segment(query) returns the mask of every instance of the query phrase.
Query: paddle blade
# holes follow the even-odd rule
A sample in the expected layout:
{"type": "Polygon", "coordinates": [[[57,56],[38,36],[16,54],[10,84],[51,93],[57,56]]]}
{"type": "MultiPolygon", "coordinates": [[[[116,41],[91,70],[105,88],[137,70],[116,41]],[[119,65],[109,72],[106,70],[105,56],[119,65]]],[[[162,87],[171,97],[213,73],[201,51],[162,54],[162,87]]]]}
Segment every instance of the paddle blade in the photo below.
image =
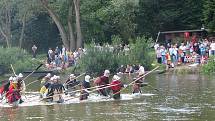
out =
{"type": "Polygon", "coordinates": [[[34,70],[38,70],[43,64],[41,64],[34,70]]]}

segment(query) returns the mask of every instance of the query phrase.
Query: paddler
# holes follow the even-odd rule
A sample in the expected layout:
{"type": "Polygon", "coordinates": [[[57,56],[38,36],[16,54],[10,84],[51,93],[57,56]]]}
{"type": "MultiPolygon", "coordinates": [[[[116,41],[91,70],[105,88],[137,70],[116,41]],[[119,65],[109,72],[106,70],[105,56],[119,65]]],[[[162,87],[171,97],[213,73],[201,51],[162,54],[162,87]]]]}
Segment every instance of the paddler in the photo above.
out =
{"type": "Polygon", "coordinates": [[[20,91],[21,91],[18,87],[18,78],[16,77],[14,77],[12,83],[10,84],[8,92],[6,93],[6,97],[9,104],[17,105],[18,104],[22,103],[21,98],[21,96],[20,91]]]}
{"type": "Polygon", "coordinates": [[[94,82],[94,84],[95,84],[101,88],[103,89],[99,89],[98,91],[100,95],[104,96],[108,96],[110,91],[110,89],[109,88],[102,88],[107,86],[109,85],[109,79],[110,71],[109,70],[105,70],[103,76],[98,77],[94,82]]]}
{"type": "Polygon", "coordinates": [[[5,96],[3,96],[7,91],[8,93],[9,89],[10,83],[12,83],[13,79],[12,75],[11,78],[10,76],[7,82],[6,80],[6,83],[1,86],[3,87],[0,87],[0,100],[5,96]]]}
{"type": "Polygon", "coordinates": [[[121,98],[120,93],[121,88],[124,87],[124,86],[120,80],[120,77],[118,75],[114,75],[112,81],[110,85],[112,87],[110,87],[113,93],[113,98],[116,99],[120,99],[121,98]]]}
{"type": "MultiPolygon", "coordinates": [[[[17,85],[17,89],[20,90],[20,93],[24,94],[26,90],[26,86],[24,80],[23,82],[23,77],[24,77],[22,73],[18,73],[20,74],[16,77],[18,82],[17,85]]],[[[24,102],[21,98],[20,100],[20,103],[24,102]]]]}
{"type": "Polygon", "coordinates": [[[18,85],[18,89],[22,91],[22,93],[25,93],[26,88],[25,83],[23,80],[23,74],[21,73],[19,73],[18,77],[17,75],[18,85]]]}
{"type": "Polygon", "coordinates": [[[132,87],[132,91],[133,95],[135,93],[142,93],[141,88],[139,87],[146,86],[143,82],[144,82],[144,78],[145,70],[143,66],[139,65],[139,70],[136,72],[138,73],[137,78],[134,78],[133,81],[135,81],[132,87]]]}
{"type": "Polygon", "coordinates": [[[49,101],[60,103],[64,102],[64,100],[62,96],[64,89],[65,91],[63,84],[60,83],[60,76],[58,76],[54,75],[53,78],[53,84],[51,84],[48,90],[47,97],[51,97],[49,99],[49,101]]]}
{"type": "Polygon", "coordinates": [[[69,78],[68,79],[65,83],[64,86],[67,92],[67,94],[68,92],[70,96],[75,96],[75,92],[74,92],[76,89],[77,85],[81,84],[79,83],[81,82],[77,80],[75,75],[74,74],[70,74],[69,78]]]}
{"type": "Polygon", "coordinates": [[[53,78],[54,79],[52,76],[49,80],[46,80],[46,81],[42,87],[41,86],[40,93],[40,98],[42,98],[46,97],[46,92],[48,92],[48,89],[53,82],[53,78]]]}
{"type": "Polygon", "coordinates": [[[88,99],[89,93],[89,89],[87,89],[91,87],[90,84],[90,78],[91,78],[88,74],[87,76],[86,74],[85,79],[86,80],[82,81],[81,88],[80,98],[78,99],[83,100],[84,100],[88,99]]]}

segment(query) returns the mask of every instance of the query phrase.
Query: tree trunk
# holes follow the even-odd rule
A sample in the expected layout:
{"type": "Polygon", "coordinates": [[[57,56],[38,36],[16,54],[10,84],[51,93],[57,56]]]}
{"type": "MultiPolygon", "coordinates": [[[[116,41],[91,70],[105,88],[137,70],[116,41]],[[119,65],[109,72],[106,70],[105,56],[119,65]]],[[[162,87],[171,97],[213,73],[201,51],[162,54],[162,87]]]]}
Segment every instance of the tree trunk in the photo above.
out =
{"type": "Polygon", "coordinates": [[[72,22],[72,11],[73,13],[72,8],[72,4],[73,6],[72,2],[70,2],[68,16],[68,27],[69,35],[70,47],[70,51],[74,51],[76,48],[76,42],[73,31],[72,22]]]}
{"type": "Polygon", "coordinates": [[[48,2],[47,0],[40,0],[43,6],[48,12],[51,18],[52,18],[56,25],[60,33],[62,41],[65,47],[69,49],[69,43],[67,37],[67,35],[65,29],[60,21],[60,20],[56,14],[57,13],[53,13],[55,12],[50,8],[49,9],[48,2]]]}
{"type": "Polygon", "coordinates": [[[7,5],[6,8],[6,17],[5,15],[6,19],[6,23],[5,21],[6,25],[5,23],[6,28],[5,26],[6,33],[5,31],[6,36],[7,46],[8,48],[11,47],[11,37],[12,39],[11,30],[11,9],[9,5],[7,5]]]}
{"type": "Polygon", "coordinates": [[[81,30],[80,21],[80,0],[73,0],[75,8],[76,21],[76,25],[77,37],[77,48],[83,47],[83,43],[81,30]]]}
{"type": "Polygon", "coordinates": [[[0,27],[0,31],[3,36],[5,39],[5,41],[7,45],[7,47],[10,47],[10,42],[9,44],[8,38],[4,31],[3,31],[2,27],[0,27]]]}
{"type": "Polygon", "coordinates": [[[8,48],[11,47],[11,41],[12,37],[11,32],[11,22],[12,24],[11,17],[11,11],[12,11],[11,7],[7,1],[4,6],[0,6],[3,8],[1,8],[2,12],[1,10],[0,23],[0,32],[5,39],[6,44],[8,48]]]}
{"type": "Polygon", "coordinates": [[[24,16],[23,14],[22,24],[22,28],[20,37],[19,42],[19,47],[22,48],[22,45],[24,36],[25,26],[26,22],[26,18],[27,12],[25,12],[24,16]]]}

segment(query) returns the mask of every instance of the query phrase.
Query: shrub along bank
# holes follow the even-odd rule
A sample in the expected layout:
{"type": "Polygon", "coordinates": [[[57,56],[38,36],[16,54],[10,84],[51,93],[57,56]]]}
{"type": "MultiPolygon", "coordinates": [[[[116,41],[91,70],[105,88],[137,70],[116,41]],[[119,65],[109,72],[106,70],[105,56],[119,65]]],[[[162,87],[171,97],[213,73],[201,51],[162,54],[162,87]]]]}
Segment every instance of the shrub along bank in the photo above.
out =
{"type": "Polygon", "coordinates": [[[87,72],[91,74],[98,75],[106,69],[108,69],[113,73],[115,73],[118,67],[120,67],[120,65],[125,65],[129,64],[131,65],[135,64],[139,64],[143,65],[146,69],[150,69],[151,67],[151,65],[155,57],[149,53],[152,51],[154,51],[150,46],[152,42],[151,39],[148,39],[144,37],[138,37],[134,40],[130,40],[130,44],[129,45],[130,49],[127,53],[122,51],[120,52],[115,51],[115,49],[113,50],[103,47],[103,49],[102,50],[94,47],[95,46],[91,45],[90,46],[85,49],[87,49],[86,53],[79,61],[78,66],[78,70],[80,70],[84,72],[87,72]]]}
{"type": "Polygon", "coordinates": [[[0,63],[2,70],[3,68],[4,73],[12,73],[12,70],[10,65],[12,64],[16,73],[19,73],[27,70],[31,70],[38,66],[41,62],[40,63],[40,59],[32,59],[32,57],[28,52],[23,49],[18,48],[16,47],[6,48],[0,47],[0,63]]]}
{"type": "Polygon", "coordinates": [[[208,63],[202,66],[202,71],[206,74],[211,74],[215,73],[215,56],[213,56],[208,59],[208,63]]]}

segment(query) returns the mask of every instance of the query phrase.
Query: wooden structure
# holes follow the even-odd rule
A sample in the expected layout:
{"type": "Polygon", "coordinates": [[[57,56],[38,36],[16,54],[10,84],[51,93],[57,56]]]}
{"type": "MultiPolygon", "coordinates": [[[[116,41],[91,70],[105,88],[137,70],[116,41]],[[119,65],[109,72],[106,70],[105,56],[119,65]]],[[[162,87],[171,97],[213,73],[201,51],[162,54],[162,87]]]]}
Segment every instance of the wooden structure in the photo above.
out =
{"type": "Polygon", "coordinates": [[[192,30],[182,30],[172,31],[168,31],[158,32],[158,34],[156,40],[156,44],[157,42],[162,43],[170,43],[174,41],[175,39],[178,42],[176,39],[180,38],[180,40],[184,42],[185,41],[193,41],[194,39],[205,38],[207,36],[208,32],[208,30],[206,29],[196,29],[192,30]]]}

